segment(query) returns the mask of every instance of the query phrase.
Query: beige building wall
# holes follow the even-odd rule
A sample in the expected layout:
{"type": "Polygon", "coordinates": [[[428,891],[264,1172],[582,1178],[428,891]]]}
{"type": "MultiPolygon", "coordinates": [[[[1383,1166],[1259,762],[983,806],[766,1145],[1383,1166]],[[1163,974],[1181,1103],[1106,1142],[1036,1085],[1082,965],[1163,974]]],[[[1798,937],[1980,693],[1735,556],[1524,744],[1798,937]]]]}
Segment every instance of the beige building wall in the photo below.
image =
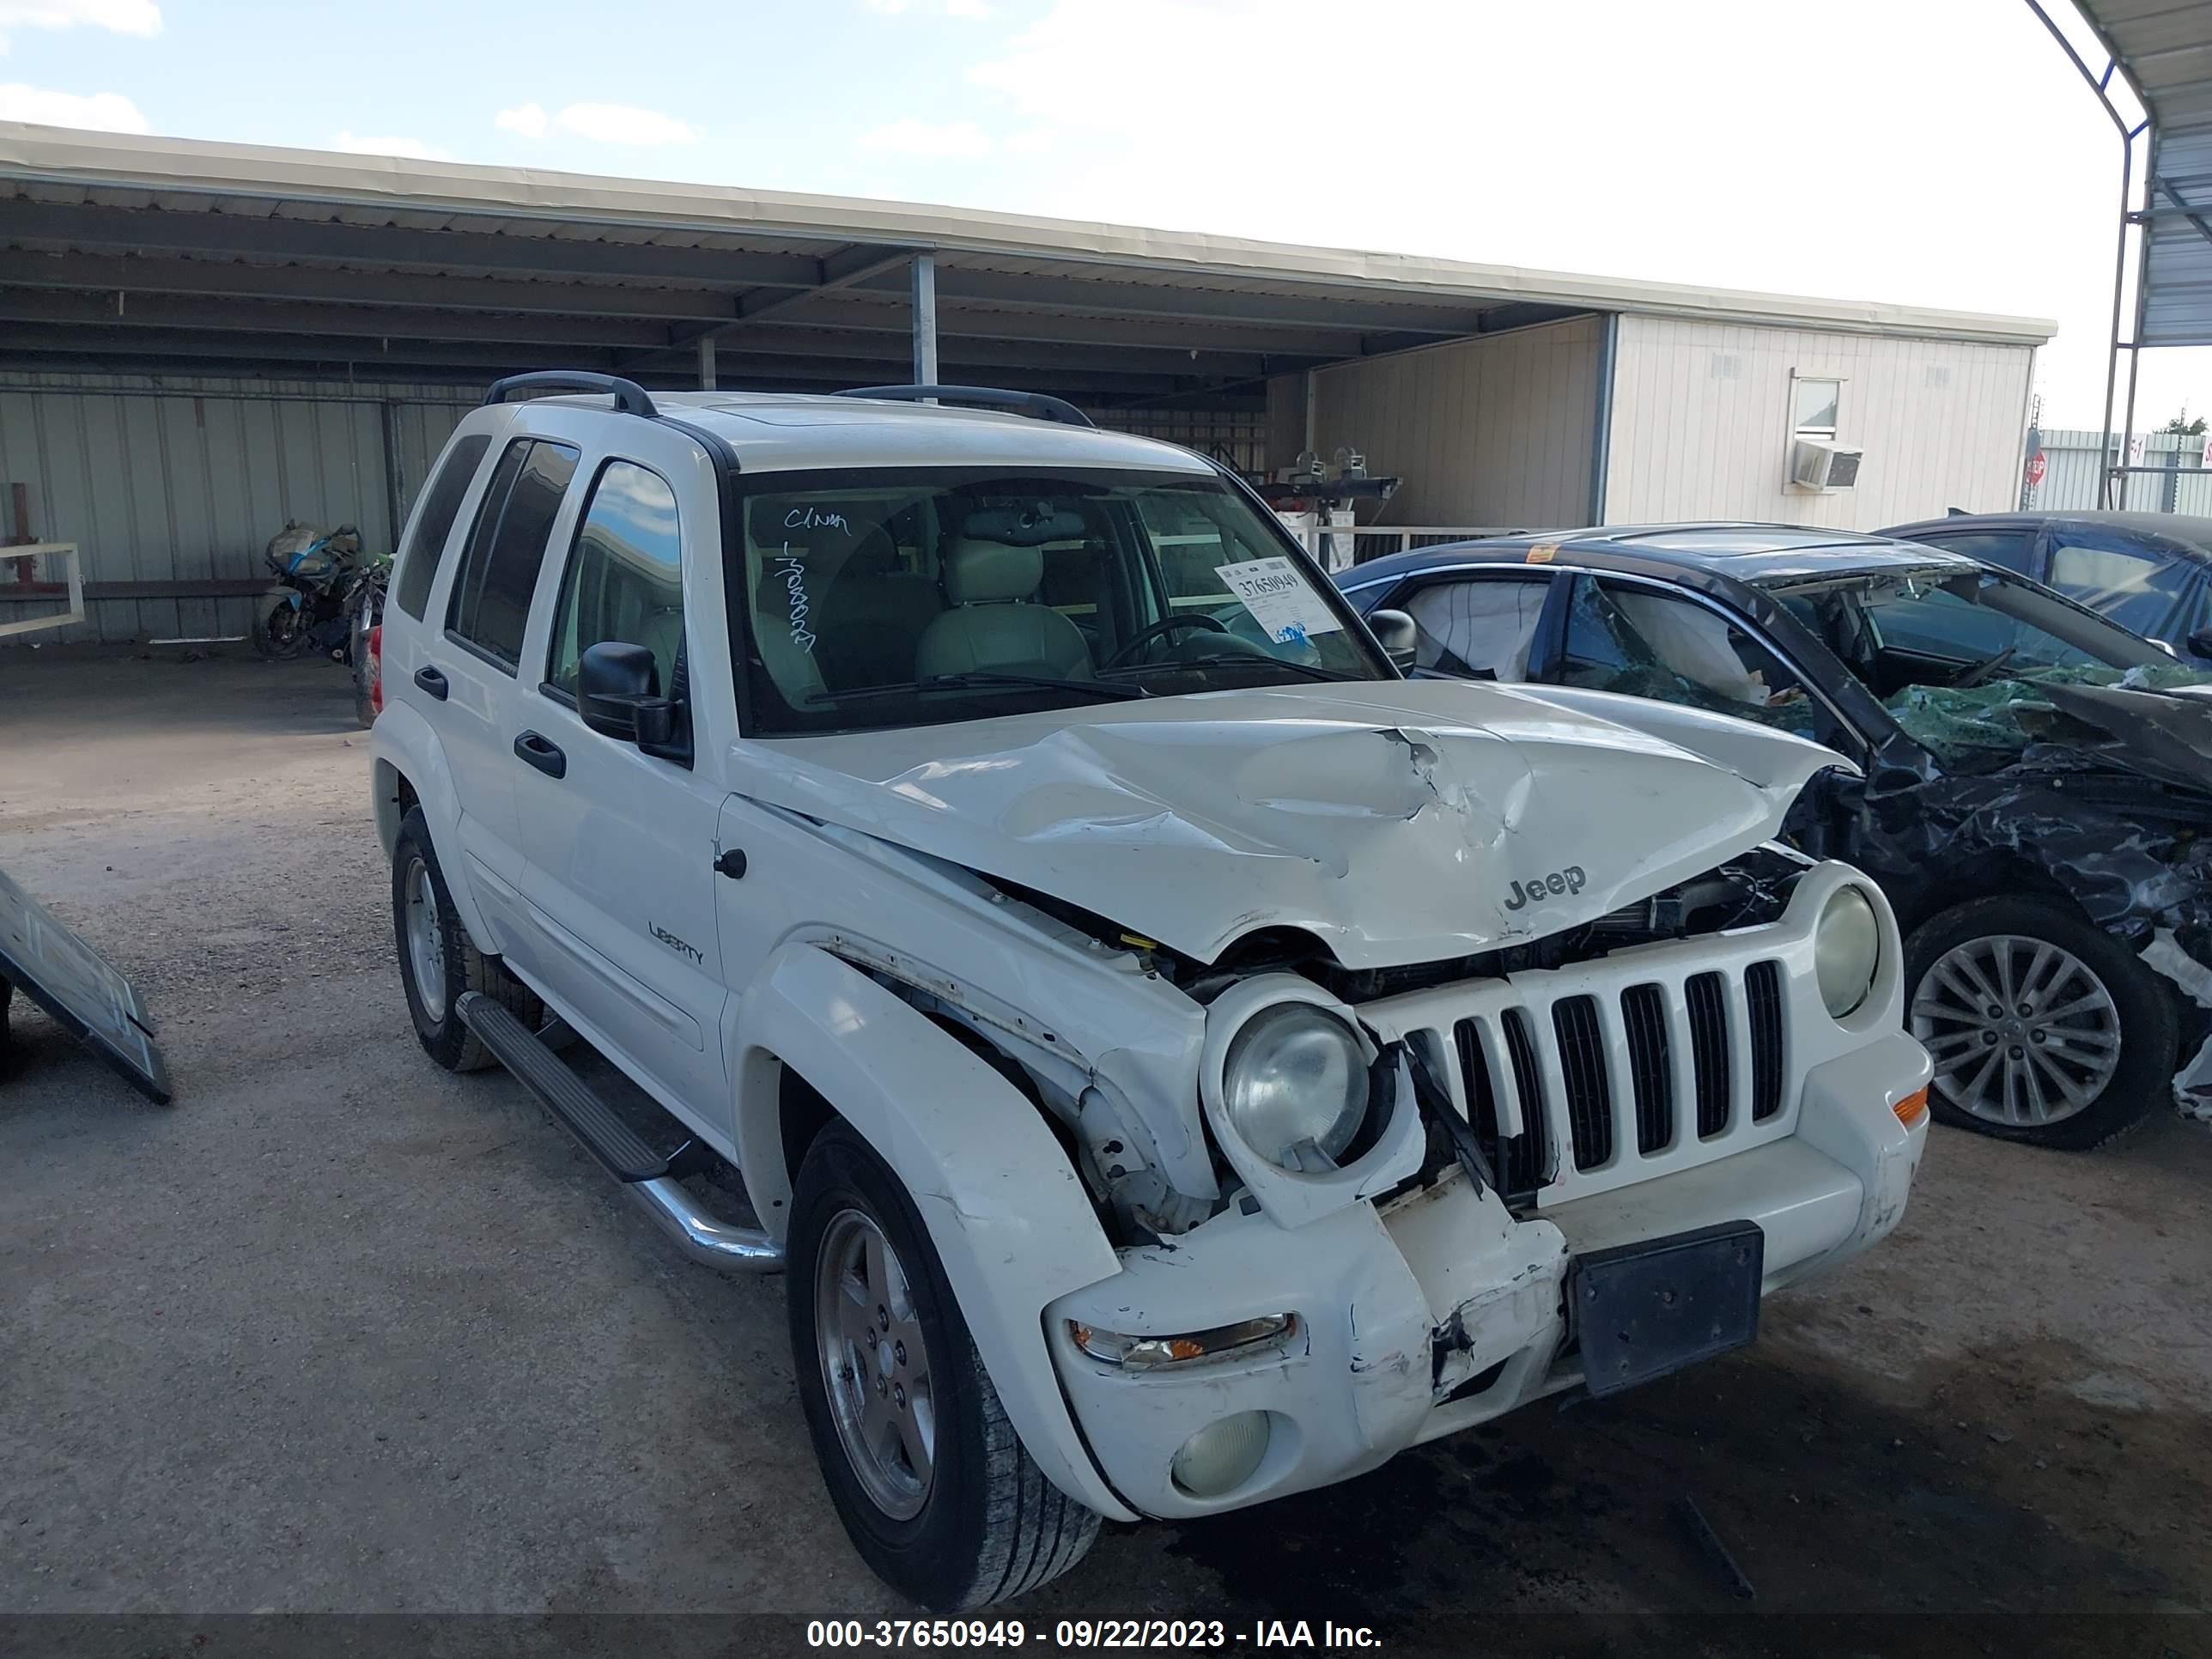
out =
{"type": "MultiPolygon", "coordinates": [[[[1605,318],[1586,317],[1333,366],[1313,372],[1313,447],[1325,461],[1341,446],[1364,453],[1370,474],[1400,476],[1406,481],[1379,520],[1382,524],[1491,527],[1570,526],[1587,522],[1605,318]]],[[[1269,386],[1270,464],[1285,466],[1304,446],[1304,376],[1285,376],[1269,386]]]]}
{"type": "Polygon", "coordinates": [[[1812,525],[1864,530],[1942,514],[1951,506],[1985,513],[2017,506],[2033,348],[1766,326],[1741,326],[1663,317],[1625,316],[1620,320],[1606,495],[1605,521],[1618,524],[1717,519],[1812,525]],[[1865,450],[1855,489],[1817,495],[1786,487],[1793,375],[1842,380],[1837,441],[1865,450]]]}

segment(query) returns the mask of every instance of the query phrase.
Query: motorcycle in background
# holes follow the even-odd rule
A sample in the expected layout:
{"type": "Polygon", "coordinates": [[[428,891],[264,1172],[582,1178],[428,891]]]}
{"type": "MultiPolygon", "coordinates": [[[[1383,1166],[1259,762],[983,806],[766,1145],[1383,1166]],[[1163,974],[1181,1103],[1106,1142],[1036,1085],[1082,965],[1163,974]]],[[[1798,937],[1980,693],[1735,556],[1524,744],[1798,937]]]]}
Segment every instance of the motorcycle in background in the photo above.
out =
{"type": "Polygon", "coordinates": [[[264,558],[279,581],[259,599],[251,631],[253,647],[263,657],[275,660],[290,659],[310,649],[326,651],[343,661],[348,653],[349,621],[345,604],[354,587],[361,544],[357,530],[348,525],[327,532],[293,520],[266,545],[264,558]]]}

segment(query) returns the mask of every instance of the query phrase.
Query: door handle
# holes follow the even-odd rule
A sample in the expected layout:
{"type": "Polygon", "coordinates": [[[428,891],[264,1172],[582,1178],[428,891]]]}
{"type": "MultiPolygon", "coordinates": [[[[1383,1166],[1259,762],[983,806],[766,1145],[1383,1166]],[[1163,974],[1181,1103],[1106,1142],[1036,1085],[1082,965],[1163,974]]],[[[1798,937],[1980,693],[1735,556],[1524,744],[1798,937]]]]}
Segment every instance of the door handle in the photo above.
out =
{"type": "Polygon", "coordinates": [[[449,684],[445,675],[434,665],[425,665],[415,671],[414,683],[419,689],[435,700],[441,702],[447,700],[449,691],[449,684]]]}
{"type": "Polygon", "coordinates": [[[557,779],[565,777],[565,751],[534,731],[524,731],[514,738],[513,747],[515,755],[547,775],[557,779]]]}

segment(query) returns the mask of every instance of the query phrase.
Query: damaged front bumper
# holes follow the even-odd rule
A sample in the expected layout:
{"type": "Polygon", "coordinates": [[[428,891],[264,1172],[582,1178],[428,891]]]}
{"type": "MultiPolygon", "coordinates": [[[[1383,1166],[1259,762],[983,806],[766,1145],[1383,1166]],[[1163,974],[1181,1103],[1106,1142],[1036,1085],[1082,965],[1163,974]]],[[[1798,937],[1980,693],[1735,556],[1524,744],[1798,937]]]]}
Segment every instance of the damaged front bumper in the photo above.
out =
{"type": "Polygon", "coordinates": [[[1925,1112],[1902,1122],[1895,1107],[1928,1083],[1928,1060],[1912,1039],[1893,1032],[1811,1069],[1803,1079],[1796,1133],[1703,1165],[1574,1200],[1517,1219],[1494,1192],[1478,1193],[1460,1173],[1382,1206],[1363,1201],[1291,1229],[1238,1205],[1171,1242],[1121,1251],[1120,1273],[1057,1300],[1046,1310],[1047,1334],[1066,1393],[1091,1453],[1115,1492],[1138,1512],[1164,1518],[1212,1513],[1339,1481],[1372,1468],[1409,1446],[1474,1425],[1583,1380],[1565,1290],[1577,1255],[1735,1221],[1754,1222],[1764,1233],[1764,1293],[1832,1265],[1883,1237],[1900,1218],[1926,1138],[1925,1112]],[[1163,1338],[1246,1324],[1273,1330],[1285,1314],[1296,1321],[1281,1337],[1182,1364],[1134,1369],[1099,1360],[1079,1343],[1079,1330],[1163,1338]],[[1203,1432],[1244,1413],[1264,1416],[1264,1450],[1229,1488],[1201,1495],[1176,1479],[1176,1458],[1203,1432]]]}
{"type": "Polygon", "coordinates": [[[2171,1082],[2175,1108],[2185,1116],[2212,1123],[2212,1020],[2204,1017],[2212,1014],[2212,969],[2186,953],[2172,929],[2161,927],[2141,953],[2143,963],[2173,983],[2182,996],[2199,1012],[2197,1018],[2185,1021],[2185,1029],[2203,1032],[2196,1047],[2186,1054],[2171,1082]]]}

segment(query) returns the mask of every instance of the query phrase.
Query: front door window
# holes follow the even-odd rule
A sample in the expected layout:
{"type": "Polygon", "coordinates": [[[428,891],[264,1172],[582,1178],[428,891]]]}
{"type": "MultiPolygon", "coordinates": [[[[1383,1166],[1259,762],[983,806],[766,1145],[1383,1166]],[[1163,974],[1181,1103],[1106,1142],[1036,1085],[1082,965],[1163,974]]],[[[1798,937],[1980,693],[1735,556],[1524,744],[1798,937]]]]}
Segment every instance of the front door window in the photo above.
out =
{"type": "Polygon", "coordinates": [[[1552,579],[1516,576],[1449,580],[1421,587],[1401,605],[1418,623],[1415,668],[1456,677],[1514,682],[1526,679],[1529,655],[1552,579]]]}

